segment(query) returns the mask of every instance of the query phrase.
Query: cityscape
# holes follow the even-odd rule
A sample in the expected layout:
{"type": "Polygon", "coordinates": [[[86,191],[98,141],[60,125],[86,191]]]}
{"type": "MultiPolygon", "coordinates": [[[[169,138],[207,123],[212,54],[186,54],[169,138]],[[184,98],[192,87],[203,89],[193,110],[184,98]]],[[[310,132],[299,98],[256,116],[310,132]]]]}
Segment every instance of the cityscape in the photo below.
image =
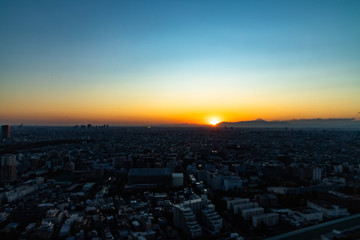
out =
{"type": "Polygon", "coordinates": [[[108,125],[94,126],[89,124],[72,127],[35,127],[19,125],[14,126],[2,125],[1,161],[0,224],[1,239],[264,239],[358,239],[360,234],[360,130],[333,129],[241,128],[214,126],[180,127],[112,127],[108,125]]]}
{"type": "Polygon", "coordinates": [[[155,0],[51,0],[0,0],[0,240],[280,240],[355,240],[360,238],[360,0],[240,0],[155,0]]]}

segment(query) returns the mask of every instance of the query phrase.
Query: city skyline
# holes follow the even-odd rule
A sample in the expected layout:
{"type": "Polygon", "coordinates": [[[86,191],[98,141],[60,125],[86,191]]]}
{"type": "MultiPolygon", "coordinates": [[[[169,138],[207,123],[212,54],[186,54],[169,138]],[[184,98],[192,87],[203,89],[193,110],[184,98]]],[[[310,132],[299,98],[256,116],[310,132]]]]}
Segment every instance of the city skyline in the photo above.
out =
{"type": "Polygon", "coordinates": [[[147,2],[53,1],[17,2],[0,1],[0,86],[0,124],[70,125],[87,123],[121,125],[188,124],[208,124],[224,121],[229,122],[246,121],[261,118],[271,121],[276,120],[328,118],[359,118],[360,93],[360,14],[360,3],[356,1],[286,1],[222,2],[158,1],[154,3],[147,2]]]}

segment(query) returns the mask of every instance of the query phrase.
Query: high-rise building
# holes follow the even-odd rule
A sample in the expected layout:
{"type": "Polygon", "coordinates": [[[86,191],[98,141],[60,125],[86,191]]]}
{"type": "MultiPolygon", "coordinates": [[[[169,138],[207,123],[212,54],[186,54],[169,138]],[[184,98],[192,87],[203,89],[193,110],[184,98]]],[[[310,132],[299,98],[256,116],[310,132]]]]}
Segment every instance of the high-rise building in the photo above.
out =
{"type": "Polygon", "coordinates": [[[322,176],[322,172],[321,168],[317,167],[316,167],[312,169],[313,173],[313,180],[315,181],[319,181],[317,182],[321,181],[322,176]]]}
{"type": "Polygon", "coordinates": [[[10,125],[2,125],[1,129],[2,131],[1,139],[3,140],[3,139],[7,140],[10,139],[11,135],[10,134],[10,125]]]}
{"type": "Polygon", "coordinates": [[[17,164],[16,159],[16,155],[10,154],[6,154],[1,157],[0,174],[0,178],[1,182],[11,182],[16,180],[17,164]]]}
{"type": "Polygon", "coordinates": [[[185,206],[182,204],[176,204],[173,209],[174,215],[173,214],[174,225],[179,228],[186,234],[188,238],[198,238],[202,236],[202,230],[196,219],[194,212],[189,207],[185,206]]]}
{"type": "Polygon", "coordinates": [[[215,210],[215,206],[211,204],[208,204],[201,212],[201,220],[202,224],[210,234],[210,235],[214,235],[217,234],[221,231],[223,222],[223,219],[221,218],[220,217],[215,210]]]}

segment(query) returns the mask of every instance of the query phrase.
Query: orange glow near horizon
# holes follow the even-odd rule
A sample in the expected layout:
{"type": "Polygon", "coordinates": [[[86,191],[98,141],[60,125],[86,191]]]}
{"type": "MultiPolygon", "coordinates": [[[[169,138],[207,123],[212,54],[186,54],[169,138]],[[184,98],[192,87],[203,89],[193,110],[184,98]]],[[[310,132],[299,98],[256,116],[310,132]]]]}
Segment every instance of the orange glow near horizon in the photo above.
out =
{"type": "Polygon", "coordinates": [[[305,95],[299,91],[292,93],[278,91],[270,92],[260,89],[255,92],[245,91],[241,94],[217,85],[210,89],[199,91],[194,88],[179,87],[173,90],[165,85],[160,89],[155,89],[150,86],[146,88],[131,86],[122,88],[115,84],[110,87],[95,84],[79,88],[74,87],[69,90],[65,87],[54,91],[44,88],[35,89],[31,86],[17,90],[16,96],[12,91],[1,91],[0,100],[0,124],[7,124],[56,125],[78,125],[87,123],[96,124],[124,125],[131,126],[173,124],[196,124],[213,125],[221,121],[232,122],[254,120],[260,118],[268,121],[281,120],[320,118],[358,118],[358,108],[360,101],[355,87],[344,92],[343,97],[332,90],[327,89],[312,95],[305,95]]]}
{"type": "Polygon", "coordinates": [[[89,105],[77,103],[51,106],[52,104],[45,106],[26,104],[25,102],[21,107],[16,106],[2,105],[4,115],[0,116],[0,123],[17,124],[22,123],[32,125],[79,125],[87,123],[96,124],[124,125],[131,126],[171,124],[201,124],[214,126],[223,121],[229,122],[246,121],[254,120],[260,118],[268,121],[279,120],[304,119],[315,118],[350,118],[354,116],[346,114],[346,111],[339,111],[329,114],[326,108],[319,110],[318,106],[308,107],[302,111],[294,109],[293,106],[279,105],[278,107],[272,106],[268,109],[260,106],[246,107],[242,107],[240,111],[235,111],[231,108],[236,108],[236,106],[229,108],[219,106],[218,108],[210,107],[206,107],[201,108],[200,106],[192,107],[187,105],[174,107],[163,105],[158,106],[136,103],[136,104],[121,106],[121,104],[95,103],[89,105]],[[216,116],[212,114],[215,110],[217,112],[216,116]]]}
{"type": "Polygon", "coordinates": [[[210,125],[215,126],[222,121],[218,120],[220,119],[216,117],[212,117],[212,119],[211,117],[209,121],[210,125]]]}

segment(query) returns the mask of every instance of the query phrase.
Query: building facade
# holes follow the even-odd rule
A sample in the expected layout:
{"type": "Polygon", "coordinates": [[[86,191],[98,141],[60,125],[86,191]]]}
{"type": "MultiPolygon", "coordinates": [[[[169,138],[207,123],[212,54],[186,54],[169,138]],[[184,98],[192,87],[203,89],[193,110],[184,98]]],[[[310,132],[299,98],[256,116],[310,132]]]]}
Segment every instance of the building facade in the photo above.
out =
{"type": "Polygon", "coordinates": [[[16,180],[17,176],[17,166],[16,155],[10,154],[6,154],[1,157],[0,174],[1,183],[2,182],[12,182],[16,180]]]}

